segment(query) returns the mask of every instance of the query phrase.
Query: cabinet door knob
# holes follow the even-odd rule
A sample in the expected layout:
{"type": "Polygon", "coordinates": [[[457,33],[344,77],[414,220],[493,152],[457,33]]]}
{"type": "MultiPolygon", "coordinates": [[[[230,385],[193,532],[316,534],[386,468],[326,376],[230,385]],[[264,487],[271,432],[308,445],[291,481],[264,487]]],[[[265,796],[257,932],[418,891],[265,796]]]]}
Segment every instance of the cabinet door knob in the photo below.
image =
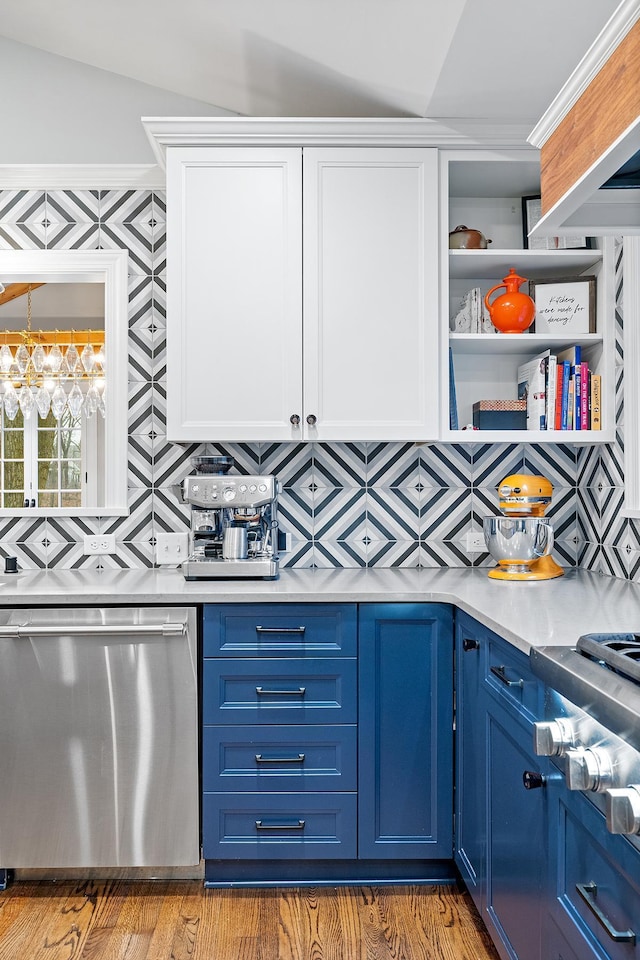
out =
{"type": "Polygon", "coordinates": [[[480,645],[478,641],[471,638],[465,637],[462,642],[463,652],[469,652],[478,649],[480,645]]]}
{"type": "Polygon", "coordinates": [[[297,414],[292,414],[290,417],[290,423],[295,427],[299,426],[300,424],[300,416],[297,414]]]}
{"type": "Polygon", "coordinates": [[[315,425],[317,421],[317,417],[313,414],[309,414],[306,418],[306,422],[311,426],[315,425]]]}
{"type": "Polygon", "coordinates": [[[529,790],[541,788],[545,785],[545,779],[543,775],[538,772],[530,771],[524,771],[522,778],[525,789],[529,790]]]}

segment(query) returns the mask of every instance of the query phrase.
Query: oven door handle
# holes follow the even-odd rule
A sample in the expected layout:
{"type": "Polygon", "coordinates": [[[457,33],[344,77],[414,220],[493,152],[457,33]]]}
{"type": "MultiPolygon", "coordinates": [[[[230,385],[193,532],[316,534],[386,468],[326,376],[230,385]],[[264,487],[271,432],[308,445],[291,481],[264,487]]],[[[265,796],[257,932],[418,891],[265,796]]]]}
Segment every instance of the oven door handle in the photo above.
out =
{"type": "Polygon", "coordinates": [[[143,625],[139,624],[112,625],[96,624],[68,624],[62,623],[53,625],[32,625],[34,624],[0,626],[0,638],[4,639],[15,638],[75,636],[119,636],[136,637],[169,636],[186,634],[186,623],[167,623],[143,625]]]}
{"type": "Polygon", "coordinates": [[[636,940],[636,935],[632,930],[620,931],[615,929],[609,920],[604,914],[596,902],[597,890],[597,885],[593,882],[585,884],[576,883],[576,889],[591,911],[613,941],[620,942],[627,942],[635,944],[636,940]]]}

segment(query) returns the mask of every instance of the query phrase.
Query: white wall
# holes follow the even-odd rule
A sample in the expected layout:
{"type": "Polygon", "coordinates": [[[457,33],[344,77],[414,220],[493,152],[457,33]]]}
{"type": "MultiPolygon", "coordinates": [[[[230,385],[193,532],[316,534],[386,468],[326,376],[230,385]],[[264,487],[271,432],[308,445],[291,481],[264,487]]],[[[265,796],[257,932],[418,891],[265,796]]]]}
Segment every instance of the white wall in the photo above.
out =
{"type": "Polygon", "coordinates": [[[141,116],[203,116],[232,115],[229,111],[65,58],[50,54],[0,36],[0,88],[3,92],[0,134],[0,164],[148,164],[156,162],[140,121],[141,116]]]}

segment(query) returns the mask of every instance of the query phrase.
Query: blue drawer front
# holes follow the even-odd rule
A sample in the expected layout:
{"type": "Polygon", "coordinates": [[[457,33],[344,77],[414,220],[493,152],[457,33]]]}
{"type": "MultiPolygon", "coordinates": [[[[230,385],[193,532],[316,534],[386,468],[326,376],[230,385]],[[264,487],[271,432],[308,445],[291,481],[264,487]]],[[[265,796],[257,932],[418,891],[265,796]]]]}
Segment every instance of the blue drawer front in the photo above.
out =
{"type": "Polygon", "coordinates": [[[301,657],[307,655],[317,657],[355,657],[357,652],[357,608],[355,604],[215,604],[205,605],[204,620],[204,657],[234,657],[261,654],[301,657]]]}
{"type": "Polygon", "coordinates": [[[282,726],[272,727],[267,725],[231,727],[207,726],[203,732],[203,790],[210,792],[237,791],[290,791],[294,792],[351,791],[356,789],[357,736],[355,726],[307,725],[301,728],[282,726]]]}
{"type": "Polygon", "coordinates": [[[532,722],[542,714],[544,686],[530,670],[528,657],[520,651],[511,647],[504,641],[488,632],[487,642],[488,648],[486,655],[486,687],[494,698],[517,709],[525,718],[532,722]]]}
{"type": "Polygon", "coordinates": [[[301,660],[250,660],[210,659],[204,661],[203,690],[203,719],[205,724],[356,723],[357,666],[355,660],[332,660],[328,658],[313,662],[301,660]]]}
{"type": "Polygon", "coordinates": [[[588,802],[574,794],[559,802],[558,847],[561,863],[558,899],[561,909],[559,921],[581,957],[587,955],[580,944],[598,942],[612,960],[636,960],[640,957],[640,853],[623,837],[607,833],[603,815],[588,802]],[[597,913],[603,914],[616,932],[634,932],[636,943],[614,940],[598,919],[597,913]],[[579,893],[578,886],[583,890],[584,896],[579,893]]]}
{"type": "Polygon", "coordinates": [[[208,859],[351,859],[356,857],[356,794],[241,794],[237,795],[206,793],[203,798],[203,856],[208,859]]]}

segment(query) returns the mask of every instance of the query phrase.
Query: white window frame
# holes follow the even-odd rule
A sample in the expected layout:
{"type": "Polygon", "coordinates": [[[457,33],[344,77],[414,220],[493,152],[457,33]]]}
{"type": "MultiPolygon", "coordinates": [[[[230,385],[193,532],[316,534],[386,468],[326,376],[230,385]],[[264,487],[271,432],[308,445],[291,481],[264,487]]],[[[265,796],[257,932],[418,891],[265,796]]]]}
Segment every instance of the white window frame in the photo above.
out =
{"type": "Polygon", "coordinates": [[[624,502],[623,515],[634,518],[640,518],[640,236],[624,236],[623,241],[623,311],[624,415],[623,424],[624,446],[624,502]]]}

